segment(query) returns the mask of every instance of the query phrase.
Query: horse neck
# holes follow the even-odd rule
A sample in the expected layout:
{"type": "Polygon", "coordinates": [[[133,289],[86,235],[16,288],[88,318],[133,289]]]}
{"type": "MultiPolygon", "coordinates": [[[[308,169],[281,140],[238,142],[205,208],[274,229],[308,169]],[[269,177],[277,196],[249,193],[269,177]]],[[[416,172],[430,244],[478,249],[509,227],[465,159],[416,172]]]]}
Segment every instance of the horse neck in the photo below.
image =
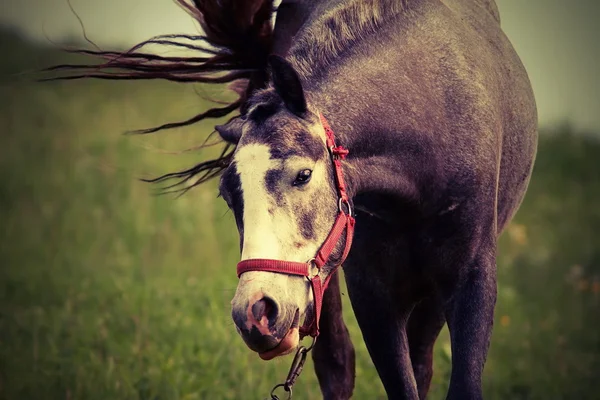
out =
{"type": "MultiPolygon", "coordinates": [[[[420,179],[412,169],[416,166],[409,163],[410,155],[404,155],[409,151],[414,151],[414,146],[410,150],[403,144],[408,143],[415,143],[416,132],[396,130],[396,124],[392,117],[374,112],[367,112],[355,111],[349,98],[342,96],[338,97],[334,88],[325,84],[318,94],[314,93],[312,99],[317,111],[321,112],[329,122],[334,132],[337,145],[341,145],[349,150],[349,155],[343,164],[344,173],[348,182],[348,189],[351,197],[371,193],[384,193],[410,200],[419,198],[418,183],[420,179]]],[[[416,152],[429,152],[424,147],[416,152]]],[[[421,141],[420,145],[427,146],[427,141],[421,141]]]]}
{"type": "MultiPolygon", "coordinates": [[[[332,125],[338,142],[350,150],[350,156],[345,164],[351,192],[355,194],[370,192],[398,193],[405,197],[416,197],[416,182],[419,178],[401,170],[402,166],[398,161],[407,150],[401,144],[413,142],[415,133],[401,130],[402,122],[383,111],[380,103],[390,92],[399,89],[388,83],[394,81],[393,76],[375,92],[369,87],[365,66],[370,65],[371,49],[380,47],[377,42],[385,30],[390,37],[399,31],[397,24],[401,24],[404,18],[396,19],[396,15],[402,14],[408,5],[414,8],[429,0],[371,0],[380,10],[390,11],[386,13],[379,12],[379,21],[370,27],[381,34],[352,34],[360,40],[354,41],[347,38],[338,43],[341,47],[350,46],[343,52],[339,47],[336,54],[319,56],[315,48],[327,49],[331,47],[317,42],[322,39],[326,42],[335,36],[317,29],[310,30],[324,18],[315,13],[298,34],[288,58],[300,74],[310,103],[323,113],[332,125]],[[313,47],[306,38],[315,38],[315,43],[313,47]],[[320,39],[319,32],[324,33],[320,39]]],[[[344,2],[338,0],[328,1],[321,2],[322,7],[337,8],[330,15],[358,4],[356,0],[344,2]]],[[[389,54],[384,53],[376,55],[382,58],[398,56],[389,54]]],[[[378,76],[380,71],[373,70],[371,76],[378,76]]]]}
{"type": "Polygon", "coordinates": [[[341,56],[367,37],[372,36],[383,27],[387,26],[394,18],[408,9],[408,4],[417,3],[423,0],[349,0],[345,1],[335,0],[324,0],[310,15],[294,37],[292,46],[289,50],[288,59],[292,62],[299,73],[306,78],[320,74],[338,61],[341,56]]]}

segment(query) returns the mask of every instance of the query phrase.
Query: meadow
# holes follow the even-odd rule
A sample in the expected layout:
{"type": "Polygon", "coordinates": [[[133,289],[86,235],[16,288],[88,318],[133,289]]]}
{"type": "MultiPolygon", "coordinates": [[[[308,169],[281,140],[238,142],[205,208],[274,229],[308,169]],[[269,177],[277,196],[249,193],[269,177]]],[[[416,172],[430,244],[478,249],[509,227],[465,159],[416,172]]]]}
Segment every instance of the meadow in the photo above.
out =
{"type": "MultiPolygon", "coordinates": [[[[138,180],[187,167],[216,153],[217,148],[185,152],[202,142],[212,130],[213,122],[147,136],[121,135],[125,131],[188,118],[207,106],[204,94],[215,94],[219,89],[156,82],[116,83],[89,81],[58,83],[31,83],[31,75],[14,73],[61,61],[65,57],[55,51],[26,43],[9,33],[0,34],[0,218],[0,400],[87,399],[137,399],[141,400],[194,399],[261,399],[286,376],[291,356],[264,363],[242,343],[231,322],[229,304],[238,281],[234,270],[239,257],[237,230],[231,214],[217,194],[215,180],[180,196],[156,195],[157,187],[138,180]]],[[[542,130],[536,166],[527,196],[517,216],[501,238],[498,261],[499,291],[494,332],[484,378],[486,399],[600,399],[600,143],[592,133],[576,132],[566,125],[542,130]]],[[[344,293],[345,318],[357,350],[355,399],[385,399],[385,394],[365,348],[347,297],[344,293]]],[[[450,346],[444,329],[435,348],[435,370],[430,399],[444,399],[450,372],[450,346]]],[[[294,390],[296,399],[321,398],[310,361],[294,390]]]]}

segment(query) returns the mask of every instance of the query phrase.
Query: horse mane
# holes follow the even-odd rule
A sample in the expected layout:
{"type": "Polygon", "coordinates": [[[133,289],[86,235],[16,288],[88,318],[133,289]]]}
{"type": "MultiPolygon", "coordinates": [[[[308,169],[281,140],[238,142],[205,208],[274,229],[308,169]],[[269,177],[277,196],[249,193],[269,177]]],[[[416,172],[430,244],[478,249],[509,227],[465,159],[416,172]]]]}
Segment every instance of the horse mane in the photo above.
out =
{"type": "Polygon", "coordinates": [[[288,58],[300,75],[305,79],[317,76],[328,69],[339,58],[341,54],[366,37],[376,32],[379,28],[402,12],[407,9],[407,3],[411,0],[352,0],[344,2],[340,2],[324,13],[318,16],[301,31],[297,35],[293,46],[290,50],[288,58]]]}
{"type": "MultiPolygon", "coordinates": [[[[230,83],[230,89],[238,94],[238,98],[219,107],[213,107],[186,120],[138,130],[132,133],[146,134],[168,129],[188,126],[209,118],[219,118],[233,114],[231,119],[237,117],[237,111],[245,112],[252,90],[264,88],[268,82],[267,59],[272,50],[273,32],[271,19],[274,12],[274,0],[173,0],[195,19],[204,31],[204,35],[160,35],[138,44],[125,52],[75,49],[66,51],[92,56],[102,61],[98,64],[64,64],[46,68],[44,72],[58,74],[40,80],[47,81],[83,79],[88,78],[114,80],[162,79],[171,81],[218,84],[230,83]],[[168,49],[185,49],[195,51],[196,56],[163,56],[145,51],[148,45],[161,45],[168,49]]],[[[388,21],[406,9],[407,0],[341,0],[329,10],[318,16],[297,34],[295,43],[290,50],[288,59],[305,79],[327,69],[341,54],[363,38],[375,32],[388,21]]],[[[186,170],[170,173],[144,181],[155,183],[174,182],[162,190],[184,192],[219,175],[231,162],[235,145],[226,143],[218,158],[200,163],[186,170]]],[[[215,132],[206,139],[205,144],[215,132]]]]}
{"type": "MultiPolygon", "coordinates": [[[[173,0],[181,7],[200,25],[205,35],[185,35],[181,34],[157,36],[136,45],[124,52],[80,49],[66,49],[67,52],[91,56],[101,61],[96,64],[67,64],[57,65],[44,69],[42,73],[53,73],[48,77],[43,77],[40,81],[74,80],[87,78],[113,80],[147,80],[160,79],[169,81],[217,84],[230,83],[229,88],[238,95],[237,99],[225,104],[215,100],[220,106],[211,108],[184,121],[167,123],[156,127],[141,129],[132,133],[147,134],[162,130],[187,126],[209,118],[219,118],[232,114],[234,119],[238,110],[243,107],[252,90],[265,86],[268,80],[267,69],[267,57],[271,53],[273,36],[271,19],[274,11],[274,0],[173,0]],[[162,46],[166,50],[191,50],[196,53],[192,56],[163,56],[145,50],[150,45],[162,46]]],[[[184,192],[216,176],[229,165],[235,146],[226,142],[223,150],[216,159],[203,162],[187,170],[167,174],[145,181],[152,182],[177,181],[164,189],[164,191],[179,190],[184,192]]],[[[205,141],[204,146],[215,132],[213,131],[205,141]]]]}

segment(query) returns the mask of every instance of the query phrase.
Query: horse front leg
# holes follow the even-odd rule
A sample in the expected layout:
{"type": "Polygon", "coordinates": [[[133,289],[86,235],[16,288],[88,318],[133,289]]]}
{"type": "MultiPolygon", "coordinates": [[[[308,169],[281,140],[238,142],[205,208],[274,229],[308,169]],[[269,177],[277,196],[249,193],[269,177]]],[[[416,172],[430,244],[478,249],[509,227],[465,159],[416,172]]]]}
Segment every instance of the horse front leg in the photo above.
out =
{"type": "Polygon", "coordinates": [[[433,373],[433,352],[435,342],[439,334],[445,323],[445,319],[443,303],[437,296],[433,296],[426,298],[416,305],[410,316],[407,327],[407,332],[410,348],[410,355],[420,400],[425,400],[429,391],[430,386],[433,373]]]}
{"type": "Polygon", "coordinates": [[[451,338],[452,360],[452,370],[449,390],[447,399],[473,400],[482,399],[482,373],[489,346],[493,323],[493,317],[496,298],[495,249],[481,249],[479,255],[472,265],[467,266],[462,274],[462,278],[452,293],[447,304],[446,315],[451,338]]]}
{"type": "MultiPolygon", "coordinates": [[[[405,302],[399,302],[392,299],[389,284],[379,281],[372,277],[366,277],[361,274],[354,274],[346,273],[346,280],[352,305],[367,348],[383,384],[389,399],[395,400],[399,399],[418,400],[418,391],[411,363],[408,338],[407,337],[406,328],[412,305],[405,302]]],[[[370,270],[369,266],[363,264],[362,268],[370,270]]]]}
{"type": "Polygon", "coordinates": [[[355,379],[355,352],[346,326],[343,320],[338,272],[336,271],[332,277],[328,287],[324,294],[320,323],[320,334],[313,350],[313,360],[316,373],[324,399],[339,400],[345,400],[350,398],[353,392],[355,379]]]}

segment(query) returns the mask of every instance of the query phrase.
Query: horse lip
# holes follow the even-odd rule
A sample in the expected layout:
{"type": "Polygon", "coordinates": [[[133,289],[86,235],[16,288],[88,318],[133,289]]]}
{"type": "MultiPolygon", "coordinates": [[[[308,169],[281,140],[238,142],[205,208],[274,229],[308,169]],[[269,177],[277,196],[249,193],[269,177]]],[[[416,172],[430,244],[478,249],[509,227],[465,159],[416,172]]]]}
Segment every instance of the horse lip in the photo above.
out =
{"type": "MultiPolygon", "coordinates": [[[[299,309],[297,309],[293,320],[290,326],[283,337],[277,345],[270,349],[259,353],[259,357],[264,360],[269,360],[278,356],[287,354],[293,350],[297,346],[292,346],[288,348],[281,351],[278,351],[284,342],[286,347],[290,345],[290,340],[294,343],[294,338],[289,338],[288,341],[288,336],[292,335],[297,334],[298,329],[300,317],[299,309]]],[[[297,341],[297,337],[295,340],[297,341]]]]}

